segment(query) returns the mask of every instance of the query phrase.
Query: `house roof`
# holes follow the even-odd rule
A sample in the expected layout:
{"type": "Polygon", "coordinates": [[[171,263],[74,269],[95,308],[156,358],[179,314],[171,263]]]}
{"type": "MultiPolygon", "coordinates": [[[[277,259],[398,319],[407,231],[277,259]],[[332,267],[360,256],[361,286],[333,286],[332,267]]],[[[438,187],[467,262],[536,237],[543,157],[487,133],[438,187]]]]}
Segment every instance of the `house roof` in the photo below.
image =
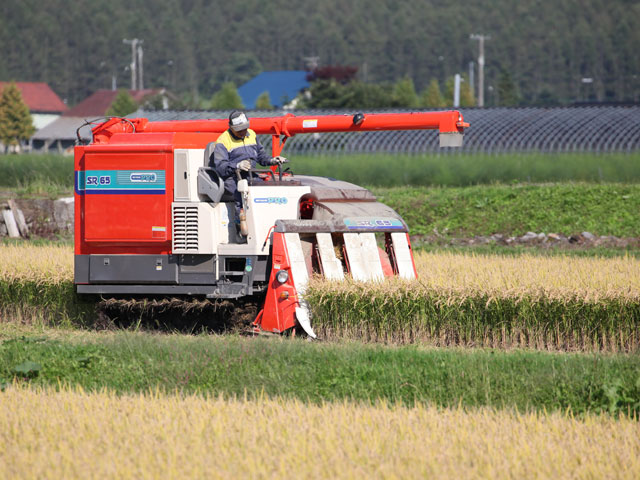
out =
{"type": "Polygon", "coordinates": [[[246,83],[239,87],[238,92],[246,109],[253,109],[259,95],[266,91],[269,92],[270,101],[273,106],[277,107],[282,105],[285,98],[289,101],[295,98],[301,90],[310,86],[306,78],[309,72],[303,71],[272,71],[261,73],[246,83]]]}
{"type": "MultiPolygon", "coordinates": [[[[118,94],[118,91],[103,89],[105,90],[98,90],[84,100],[65,112],[63,116],[76,117],[97,117],[104,116],[118,94]]],[[[163,89],[145,89],[143,90],[128,90],[128,92],[135,101],[139,103],[147,96],[163,93],[163,89]]]]}
{"type": "MultiPolygon", "coordinates": [[[[13,82],[21,92],[23,100],[26,104],[31,112],[50,113],[60,113],[69,109],[53,90],[45,82],[13,82]]],[[[0,82],[0,92],[7,85],[12,82],[0,82]]]]}
{"type": "MultiPolygon", "coordinates": [[[[72,117],[63,115],[58,118],[38,131],[33,135],[32,140],[73,140],[77,139],[76,132],[77,129],[86,123],[85,117],[72,117]]],[[[80,130],[81,138],[91,138],[91,125],[87,125],[80,130]]]]}

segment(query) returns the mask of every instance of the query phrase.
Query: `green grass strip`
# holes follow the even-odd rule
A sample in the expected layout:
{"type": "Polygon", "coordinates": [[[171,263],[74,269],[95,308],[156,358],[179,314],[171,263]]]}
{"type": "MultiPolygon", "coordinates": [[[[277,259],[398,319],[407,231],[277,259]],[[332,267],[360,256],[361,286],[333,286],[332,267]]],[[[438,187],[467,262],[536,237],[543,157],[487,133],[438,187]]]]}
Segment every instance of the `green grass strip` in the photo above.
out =
{"type": "Polygon", "coordinates": [[[141,392],[158,389],[163,392],[207,393],[258,398],[262,395],[296,398],[315,403],[347,400],[367,402],[382,400],[410,405],[420,402],[444,406],[515,408],[522,410],[570,410],[577,414],[588,412],[634,415],[640,413],[640,357],[623,355],[555,354],[519,351],[508,352],[473,350],[425,350],[412,347],[394,348],[370,345],[313,343],[289,339],[170,335],[135,332],[65,334],[50,330],[15,333],[15,329],[0,327],[0,377],[6,386],[15,379],[37,385],[78,385],[89,390],[109,389],[119,392],[141,392]]]}
{"type": "Polygon", "coordinates": [[[409,225],[412,234],[432,234],[436,232],[447,237],[468,237],[498,233],[520,236],[528,231],[563,234],[567,235],[588,231],[596,235],[614,235],[620,237],[637,237],[640,233],[640,185],[606,184],[555,184],[551,185],[525,185],[515,186],[499,185],[456,188],[430,188],[426,187],[379,189],[372,190],[379,200],[395,209],[409,225]]]}
{"type": "Polygon", "coordinates": [[[467,186],[480,184],[525,182],[530,183],[555,182],[640,182],[640,152],[629,153],[519,153],[485,154],[450,153],[446,154],[392,154],[376,153],[343,155],[291,156],[291,168],[294,173],[327,176],[358,184],[379,187],[389,187],[405,185],[426,186],[467,186]]]}
{"type": "Polygon", "coordinates": [[[49,154],[22,154],[20,155],[0,155],[0,189],[13,190],[21,196],[38,195],[57,196],[73,192],[74,164],[73,157],[49,154]]]}
{"type": "MultiPolygon", "coordinates": [[[[358,184],[379,187],[388,187],[409,185],[422,186],[464,186],[496,183],[587,182],[594,183],[611,182],[640,182],[640,152],[627,153],[522,153],[480,154],[457,153],[449,154],[393,154],[377,153],[338,155],[292,155],[290,168],[298,174],[327,176],[358,184]]],[[[71,190],[73,186],[73,158],[69,156],[32,154],[0,155],[0,187],[36,190],[56,187],[71,190]]]]}

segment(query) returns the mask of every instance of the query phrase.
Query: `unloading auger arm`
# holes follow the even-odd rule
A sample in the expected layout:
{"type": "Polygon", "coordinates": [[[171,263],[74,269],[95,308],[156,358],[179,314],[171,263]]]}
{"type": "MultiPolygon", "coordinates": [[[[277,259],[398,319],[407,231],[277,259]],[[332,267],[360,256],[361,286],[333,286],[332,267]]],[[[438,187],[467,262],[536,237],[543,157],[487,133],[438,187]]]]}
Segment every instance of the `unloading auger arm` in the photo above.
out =
{"type": "MultiPolygon", "coordinates": [[[[280,154],[288,138],[297,134],[308,133],[404,130],[439,130],[441,147],[458,147],[462,145],[464,130],[470,125],[464,122],[462,115],[459,111],[392,113],[358,113],[351,115],[318,115],[296,116],[291,114],[275,117],[250,117],[250,128],[258,134],[272,134],[272,155],[276,156],[280,154]]],[[[111,136],[117,133],[199,132],[204,133],[223,133],[228,127],[227,119],[185,120],[150,122],[145,118],[127,120],[113,118],[93,129],[94,144],[108,143],[111,136]]]]}

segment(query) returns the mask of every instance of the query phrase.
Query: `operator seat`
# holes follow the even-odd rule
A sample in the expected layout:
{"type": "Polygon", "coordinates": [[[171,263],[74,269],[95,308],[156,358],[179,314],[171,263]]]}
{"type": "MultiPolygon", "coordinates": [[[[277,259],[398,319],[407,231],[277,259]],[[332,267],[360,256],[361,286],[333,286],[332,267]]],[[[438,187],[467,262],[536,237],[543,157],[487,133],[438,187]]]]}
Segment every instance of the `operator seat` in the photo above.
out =
{"type": "Polygon", "coordinates": [[[212,203],[216,204],[222,201],[223,202],[233,201],[233,197],[229,192],[225,191],[224,183],[213,167],[209,166],[211,157],[215,148],[216,142],[210,142],[206,147],[204,151],[204,166],[198,169],[198,177],[197,182],[198,190],[198,194],[208,197],[212,203]]]}

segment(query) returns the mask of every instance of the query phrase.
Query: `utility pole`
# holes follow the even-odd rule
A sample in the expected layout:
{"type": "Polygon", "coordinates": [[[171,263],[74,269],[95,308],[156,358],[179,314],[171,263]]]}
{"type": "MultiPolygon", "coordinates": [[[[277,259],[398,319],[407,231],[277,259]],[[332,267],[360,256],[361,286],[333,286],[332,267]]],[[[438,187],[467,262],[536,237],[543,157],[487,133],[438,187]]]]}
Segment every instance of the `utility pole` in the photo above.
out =
{"type": "Polygon", "coordinates": [[[138,87],[139,91],[144,89],[143,74],[143,51],[141,43],[144,43],[141,39],[140,43],[137,48],[138,71],[139,75],[138,83],[138,87]]]}
{"type": "Polygon", "coordinates": [[[134,90],[142,89],[142,47],[138,45],[143,44],[143,40],[135,38],[130,40],[128,39],[123,39],[123,44],[131,44],[131,52],[132,58],[130,66],[131,74],[131,90],[136,91],[134,90]],[[138,66],[140,71],[140,75],[139,84],[137,84],[138,70],[138,66]]]}
{"type": "Polygon", "coordinates": [[[485,61],[484,48],[484,44],[485,40],[489,40],[491,37],[487,35],[481,34],[470,34],[470,39],[474,40],[478,40],[479,44],[478,65],[478,107],[484,107],[484,69],[485,61]]]}

